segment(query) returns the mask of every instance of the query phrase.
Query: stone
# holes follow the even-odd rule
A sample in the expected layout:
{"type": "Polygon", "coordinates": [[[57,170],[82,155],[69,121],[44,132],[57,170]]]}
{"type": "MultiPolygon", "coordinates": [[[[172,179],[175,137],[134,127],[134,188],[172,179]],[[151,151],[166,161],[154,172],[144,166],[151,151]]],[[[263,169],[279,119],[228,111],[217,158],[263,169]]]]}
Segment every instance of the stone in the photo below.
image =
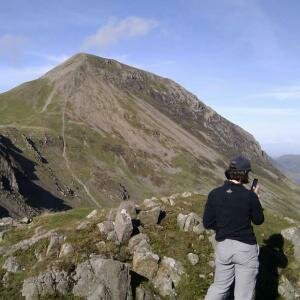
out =
{"type": "Polygon", "coordinates": [[[180,197],[180,194],[178,193],[174,194],[172,194],[169,198],[173,200],[174,200],[179,197],[180,197]]]}
{"type": "Polygon", "coordinates": [[[199,256],[196,254],[192,253],[188,253],[187,256],[187,257],[189,261],[192,265],[196,265],[199,261],[199,256]]]}
{"type": "Polygon", "coordinates": [[[95,209],[89,213],[86,217],[88,219],[92,219],[96,217],[98,213],[98,211],[99,210],[95,209]]]}
{"type": "Polygon", "coordinates": [[[133,259],[132,264],[133,266],[133,270],[140,275],[150,280],[154,278],[158,269],[158,265],[159,257],[157,254],[155,254],[150,250],[146,248],[140,248],[135,251],[133,255],[133,259]]]}
{"type": "Polygon", "coordinates": [[[85,220],[81,222],[76,228],[76,230],[84,230],[88,228],[91,223],[89,222],[91,221],[85,220]]]}
{"type": "Polygon", "coordinates": [[[202,219],[196,214],[192,212],[193,213],[188,214],[188,215],[185,222],[184,228],[183,230],[187,232],[189,231],[193,231],[194,226],[196,226],[200,224],[202,224],[202,219]]]}
{"type": "Polygon", "coordinates": [[[160,214],[161,214],[161,208],[159,207],[154,207],[148,210],[144,210],[140,211],[139,216],[139,220],[140,220],[142,224],[149,225],[155,225],[158,223],[160,214]]]}
{"type": "Polygon", "coordinates": [[[21,293],[25,298],[27,300],[33,300],[40,299],[40,297],[46,296],[56,295],[57,293],[63,295],[67,295],[71,290],[72,285],[72,281],[68,275],[65,271],[57,272],[52,271],[48,271],[40,274],[35,277],[31,277],[24,280],[21,293]]]}
{"type": "Polygon", "coordinates": [[[19,272],[21,269],[21,267],[17,259],[18,258],[11,256],[13,257],[8,257],[5,261],[2,267],[4,269],[8,272],[15,273],[19,272]]]}
{"type": "Polygon", "coordinates": [[[107,234],[107,239],[108,241],[112,241],[116,243],[117,244],[119,244],[118,238],[116,232],[114,231],[112,231],[107,234]]]}
{"type": "Polygon", "coordinates": [[[0,255],[8,256],[12,255],[17,251],[21,250],[24,251],[28,249],[39,241],[43,239],[49,238],[54,232],[55,231],[51,230],[47,232],[42,234],[32,236],[31,238],[23,240],[13,245],[6,248],[0,248],[0,255]]]}
{"type": "Polygon", "coordinates": [[[115,221],[115,220],[118,210],[117,208],[113,208],[111,209],[110,209],[107,215],[107,220],[110,221],[115,221]]]}
{"type": "Polygon", "coordinates": [[[128,243],[128,249],[131,254],[133,254],[136,249],[140,249],[144,247],[150,250],[151,249],[149,244],[150,240],[147,234],[140,233],[136,235],[132,236],[128,243]]]}
{"type": "Polygon", "coordinates": [[[10,230],[4,230],[0,232],[0,241],[1,243],[4,239],[5,234],[10,230]]]}
{"type": "Polygon", "coordinates": [[[169,199],[168,197],[161,197],[160,200],[165,204],[170,204],[169,199]]]}
{"type": "Polygon", "coordinates": [[[107,259],[97,256],[93,256],[92,258],[78,265],[75,271],[75,274],[73,278],[75,284],[73,288],[73,295],[81,297],[91,300],[102,299],[117,299],[132,300],[132,296],[130,282],[131,280],[129,267],[125,264],[115,260],[107,259]]]}
{"type": "Polygon", "coordinates": [[[202,223],[199,223],[199,224],[193,227],[193,232],[194,232],[199,235],[202,234],[205,230],[205,228],[204,228],[202,223]]]}
{"type": "Polygon", "coordinates": [[[177,224],[180,230],[183,230],[184,228],[185,222],[187,218],[187,215],[185,215],[181,213],[179,213],[177,217],[177,224]]]}
{"type": "Polygon", "coordinates": [[[155,298],[153,297],[151,292],[143,287],[140,286],[136,288],[136,295],[135,299],[138,300],[154,300],[155,298]]]}
{"type": "Polygon", "coordinates": [[[3,286],[7,288],[9,284],[9,272],[6,272],[3,276],[1,281],[3,285],[3,286]]]}
{"type": "Polygon", "coordinates": [[[215,266],[215,262],[212,260],[208,262],[208,265],[212,268],[216,267],[215,266]]]}
{"type": "Polygon", "coordinates": [[[172,258],[168,257],[163,257],[162,261],[160,263],[158,271],[156,276],[153,280],[153,282],[154,286],[158,289],[161,296],[174,296],[175,294],[175,289],[178,285],[181,279],[181,278],[185,272],[183,267],[181,263],[172,258]]]}
{"type": "Polygon", "coordinates": [[[66,256],[70,254],[74,253],[74,249],[72,245],[69,243],[64,243],[61,247],[60,253],[59,254],[59,258],[66,256]]]}
{"type": "Polygon", "coordinates": [[[207,277],[203,274],[199,274],[199,278],[201,279],[205,279],[207,277]]]}
{"type": "Polygon", "coordinates": [[[120,210],[122,211],[118,211],[115,221],[115,231],[119,242],[122,243],[127,242],[130,238],[132,234],[133,230],[133,228],[132,221],[130,216],[125,209],[120,210]]]}
{"type": "Polygon", "coordinates": [[[35,249],[34,253],[36,258],[38,262],[40,262],[44,260],[45,256],[40,250],[35,249]]]}
{"type": "Polygon", "coordinates": [[[20,220],[18,221],[22,224],[28,224],[32,222],[33,220],[33,219],[28,217],[24,217],[20,220]]]}
{"type": "Polygon", "coordinates": [[[4,226],[11,226],[15,223],[14,222],[13,218],[9,217],[3,217],[5,218],[1,218],[0,221],[0,227],[2,226],[6,227],[4,226]]]}
{"type": "Polygon", "coordinates": [[[136,219],[137,215],[136,210],[136,206],[134,202],[130,200],[126,200],[126,201],[121,202],[119,207],[118,210],[118,211],[122,211],[120,210],[125,209],[131,218],[132,219],[136,219]]]}
{"type": "Polygon", "coordinates": [[[204,230],[201,217],[196,214],[192,212],[187,215],[185,215],[181,213],[178,214],[177,219],[177,224],[180,230],[187,232],[195,231],[198,235],[198,231],[200,235],[204,230]]]}
{"type": "Polygon", "coordinates": [[[280,282],[278,287],[278,291],[281,296],[285,299],[287,300],[291,300],[300,299],[300,291],[296,289],[286,277],[282,275],[280,279],[280,282]]]}
{"type": "Polygon", "coordinates": [[[100,248],[104,247],[106,245],[105,241],[100,241],[96,243],[96,246],[100,248]]]}
{"type": "Polygon", "coordinates": [[[192,195],[192,193],[190,192],[186,192],[182,193],[181,197],[186,198],[193,196],[192,195]]]}
{"type": "Polygon", "coordinates": [[[97,226],[102,236],[103,235],[104,237],[108,237],[106,236],[112,231],[114,231],[114,223],[111,221],[104,221],[102,222],[97,224],[97,226]]]}
{"type": "Polygon", "coordinates": [[[214,251],[216,248],[217,243],[215,239],[215,233],[211,235],[210,234],[209,238],[208,238],[213,248],[214,251]]]}
{"type": "Polygon", "coordinates": [[[281,231],[282,236],[286,239],[292,242],[292,243],[294,247],[294,256],[297,261],[300,262],[300,227],[291,227],[281,231]]]}
{"type": "Polygon", "coordinates": [[[157,198],[153,197],[155,198],[147,199],[146,198],[143,202],[143,207],[147,209],[149,209],[155,207],[160,206],[160,204],[157,198]]]}
{"type": "Polygon", "coordinates": [[[64,236],[60,235],[56,233],[53,233],[50,237],[50,241],[48,247],[47,246],[46,256],[48,256],[54,254],[59,253],[60,248],[64,241],[64,236]]]}

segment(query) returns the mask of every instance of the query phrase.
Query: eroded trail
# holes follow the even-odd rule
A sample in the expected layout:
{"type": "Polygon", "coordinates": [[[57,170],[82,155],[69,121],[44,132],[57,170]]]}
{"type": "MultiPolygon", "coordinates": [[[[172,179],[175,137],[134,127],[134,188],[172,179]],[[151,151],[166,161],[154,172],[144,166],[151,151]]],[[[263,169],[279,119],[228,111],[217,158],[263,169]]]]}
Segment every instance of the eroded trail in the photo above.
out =
{"type": "Polygon", "coordinates": [[[63,157],[66,163],[66,165],[73,178],[82,186],[86,193],[94,204],[98,207],[101,208],[100,204],[97,201],[90,192],[88,188],[82,181],[74,172],[71,167],[70,164],[67,154],[67,145],[65,135],[65,112],[66,108],[67,100],[65,100],[63,105],[62,118],[62,129],[63,149],[63,157]]]}

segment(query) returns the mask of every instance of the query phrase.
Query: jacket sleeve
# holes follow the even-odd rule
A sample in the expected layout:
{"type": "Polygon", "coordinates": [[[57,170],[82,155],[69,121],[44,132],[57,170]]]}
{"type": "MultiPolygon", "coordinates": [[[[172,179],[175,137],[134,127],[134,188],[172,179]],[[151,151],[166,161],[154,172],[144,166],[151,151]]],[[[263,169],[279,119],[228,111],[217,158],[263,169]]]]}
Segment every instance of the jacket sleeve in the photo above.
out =
{"type": "Polygon", "coordinates": [[[255,193],[251,191],[250,193],[251,203],[251,221],[256,225],[260,225],[264,222],[264,218],[263,209],[260,202],[258,197],[255,193]]]}
{"type": "Polygon", "coordinates": [[[203,217],[203,224],[206,229],[211,229],[215,230],[216,228],[216,211],[214,201],[213,192],[209,193],[207,201],[205,207],[203,217]]]}

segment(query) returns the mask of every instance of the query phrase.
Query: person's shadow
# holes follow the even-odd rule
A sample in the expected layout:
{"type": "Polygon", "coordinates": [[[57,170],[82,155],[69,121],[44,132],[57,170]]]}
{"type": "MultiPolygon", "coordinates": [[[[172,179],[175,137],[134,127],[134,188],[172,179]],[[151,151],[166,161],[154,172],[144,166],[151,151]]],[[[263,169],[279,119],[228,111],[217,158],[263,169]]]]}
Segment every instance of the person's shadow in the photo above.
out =
{"type": "Polygon", "coordinates": [[[264,245],[260,247],[259,260],[259,272],[257,277],[256,290],[256,300],[270,300],[277,299],[279,295],[278,292],[279,275],[278,268],[284,268],[288,265],[288,260],[283,250],[284,242],[284,237],[280,234],[273,234],[266,240],[264,240],[264,245]]]}

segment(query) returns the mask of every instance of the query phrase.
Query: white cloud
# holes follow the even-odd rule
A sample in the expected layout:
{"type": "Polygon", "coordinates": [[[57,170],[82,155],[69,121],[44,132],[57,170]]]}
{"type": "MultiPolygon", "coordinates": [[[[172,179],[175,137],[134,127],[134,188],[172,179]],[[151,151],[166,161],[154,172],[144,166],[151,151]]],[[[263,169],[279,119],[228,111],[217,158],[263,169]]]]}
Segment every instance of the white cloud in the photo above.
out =
{"type": "Polygon", "coordinates": [[[20,56],[23,52],[24,51],[24,47],[28,41],[27,37],[14,35],[6,34],[7,35],[0,36],[0,58],[8,59],[14,63],[18,60],[20,56]]]}
{"type": "Polygon", "coordinates": [[[131,16],[119,21],[115,19],[111,19],[107,24],[102,27],[94,34],[90,36],[85,40],[84,45],[84,49],[95,48],[93,47],[102,49],[109,46],[116,44],[122,40],[127,40],[136,37],[143,36],[147,34],[152,30],[158,26],[158,21],[151,19],[147,19],[134,16],[131,16]]]}

